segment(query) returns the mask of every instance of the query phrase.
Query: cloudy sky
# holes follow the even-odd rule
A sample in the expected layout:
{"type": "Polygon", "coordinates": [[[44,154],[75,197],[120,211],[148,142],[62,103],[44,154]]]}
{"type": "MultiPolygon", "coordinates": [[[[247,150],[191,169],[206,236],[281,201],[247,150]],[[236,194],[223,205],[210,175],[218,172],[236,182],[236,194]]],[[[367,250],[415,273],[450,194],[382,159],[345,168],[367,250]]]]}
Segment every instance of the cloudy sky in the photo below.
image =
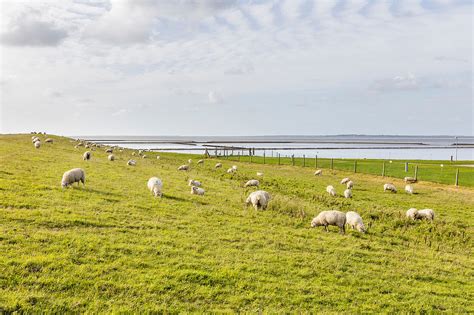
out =
{"type": "Polygon", "coordinates": [[[0,68],[0,133],[38,130],[67,135],[200,135],[361,134],[426,134],[473,135],[473,5],[471,0],[240,0],[175,0],[120,0],[26,1],[0,0],[0,68]]]}

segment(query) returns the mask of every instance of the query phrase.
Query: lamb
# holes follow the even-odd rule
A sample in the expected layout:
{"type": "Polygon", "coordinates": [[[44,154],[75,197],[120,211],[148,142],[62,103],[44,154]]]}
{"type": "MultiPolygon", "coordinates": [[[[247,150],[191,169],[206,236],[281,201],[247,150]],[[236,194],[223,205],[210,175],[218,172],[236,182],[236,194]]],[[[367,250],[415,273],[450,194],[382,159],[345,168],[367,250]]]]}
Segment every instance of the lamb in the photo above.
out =
{"type": "Polygon", "coordinates": [[[406,183],[416,183],[417,181],[415,178],[411,177],[405,177],[404,180],[406,183]]]}
{"type": "Polygon", "coordinates": [[[332,185],[328,185],[330,186],[327,186],[326,191],[332,196],[336,196],[336,191],[332,185]]]}
{"type": "Polygon", "coordinates": [[[192,186],[191,189],[191,194],[200,195],[204,195],[205,191],[203,188],[195,187],[197,186],[192,186]]]}
{"type": "Polygon", "coordinates": [[[90,160],[91,156],[91,152],[89,151],[85,151],[87,152],[84,152],[83,156],[83,160],[90,160]]]}
{"type": "Polygon", "coordinates": [[[423,209],[416,212],[415,217],[416,219],[420,220],[424,219],[432,221],[434,220],[434,215],[435,217],[434,211],[431,209],[423,209]]]}
{"type": "Polygon", "coordinates": [[[317,176],[321,176],[322,174],[322,170],[319,169],[315,171],[314,175],[317,176]]]}
{"type": "Polygon", "coordinates": [[[354,228],[358,231],[362,233],[366,233],[366,229],[363,223],[362,219],[359,214],[353,211],[350,211],[346,213],[346,224],[349,224],[352,228],[353,230],[354,228]]]}
{"type": "Polygon", "coordinates": [[[152,193],[155,197],[162,197],[162,189],[163,185],[161,179],[160,179],[156,177],[151,177],[148,181],[147,186],[148,188],[152,193]]]}
{"type": "Polygon", "coordinates": [[[131,159],[127,161],[127,165],[131,166],[135,166],[136,165],[136,161],[132,159],[131,159]]]}
{"type": "Polygon", "coordinates": [[[215,168],[217,169],[218,168],[222,168],[222,163],[216,163],[215,168]]]}
{"type": "Polygon", "coordinates": [[[350,189],[346,189],[344,192],[344,197],[347,198],[352,198],[352,190],[350,189]]]}
{"type": "Polygon", "coordinates": [[[41,145],[41,143],[38,139],[38,141],[34,142],[34,147],[37,149],[39,149],[41,145]]]}
{"type": "Polygon", "coordinates": [[[115,156],[113,154],[109,154],[111,155],[108,155],[108,160],[110,161],[114,161],[115,160],[115,156]]]}
{"type": "Polygon", "coordinates": [[[326,231],[329,232],[328,225],[338,226],[341,234],[345,234],[346,214],[340,211],[334,210],[330,210],[328,211],[323,211],[314,218],[311,223],[311,227],[314,228],[320,226],[324,226],[326,231]]]}
{"type": "Polygon", "coordinates": [[[188,183],[189,186],[194,186],[199,187],[201,186],[201,182],[200,182],[196,180],[190,179],[188,183]]]}
{"type": "Polygon", "coordinates": [[[348,181],[349,183],[350,179],[351,178],[345,178],[341,180],[340,184],[347,184],[348,181]]]}
{"type": "Polygon", "coordinates": [[[406,217],[411,219],[414,220],[416,219],[417,209],[415,208],[411,208],[409,209],[408,209],[406,213],[406,217]]]}
{"type": "Polygon", "coordinates": [[[107,148],[105,152],[108,153],[113,153],[113,149],[109,148],[108,149],[107,148]]]}
{"type": "Polygon", "coordinates": [[[258,187],[259,185],[259,181],[254,179],[247,181],[244,185],[244,187],[248,187],[253,186],[258,187]]]}
{"type": "Polygon", "coordinates": [[[406,185],[405,188],[405,192],[410,193],[408,194],[413,194],[414,192],[413,186],[411,185],[406,185]]]}
{"type": "Polygon", "coordinates": [[[391,183],[388,183],[384,184],[384,192],[386,191],[390,191],[394,193],[398,192],[397,191],[395,186],[391,183]]]}
{"type": "Polygon", "coordinates": [[[45,143],[53,143],[53,139],[49,138],[47,138],[46,140],[45,138],[45,143]]]}
{"type": "Polygon", "coordinates": [[[203,161],[205,160],[201,159],[199,160],[198,160],[197,164],[202,164],[205,162],[203,161]]]}
{"type": "Polygon", "coordinates": [[[62,178],[61,185],[64,189],[65,188],[77,182],[79,187],[79,182],[82,182],[85,187],[85,173],[83,169],[79,168],[75,168],[65,172],[62,178]]]}
{"type": "Polygon", "coordinates": [[[354,184],[352,180],[351,180],[349,181],[348,181],[346,185],[347,189],[352,189],[354,184]]]}
{"type": "Polygon", "coordinates": [[[189,165],[182,165],[178,167],[178,170],[181,171],[185,171],[189,170],[189,165]]]}
{"type": "Polygon", "coordinates": [[[269,193],[265,191],[260,190],[258,191],[252,192],[246,200],[246,205],[252,204],[255,209],[256,210],[260,209],[264,210],[266,209],[271,198],[269,193]]]}

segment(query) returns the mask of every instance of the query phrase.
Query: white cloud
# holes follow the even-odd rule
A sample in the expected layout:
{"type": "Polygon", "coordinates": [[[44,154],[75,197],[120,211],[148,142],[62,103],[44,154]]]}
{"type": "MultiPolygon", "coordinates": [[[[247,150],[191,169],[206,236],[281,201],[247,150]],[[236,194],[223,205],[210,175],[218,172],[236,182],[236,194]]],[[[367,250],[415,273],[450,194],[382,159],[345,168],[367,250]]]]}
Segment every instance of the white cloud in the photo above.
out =
{"type": "Polygon", "coordinates": [[[215,91],[209,91],[208,95],[208,99],[209,103],[214,104],[218,104],[223,102],[223,100],[221,94],[215,91]]]}

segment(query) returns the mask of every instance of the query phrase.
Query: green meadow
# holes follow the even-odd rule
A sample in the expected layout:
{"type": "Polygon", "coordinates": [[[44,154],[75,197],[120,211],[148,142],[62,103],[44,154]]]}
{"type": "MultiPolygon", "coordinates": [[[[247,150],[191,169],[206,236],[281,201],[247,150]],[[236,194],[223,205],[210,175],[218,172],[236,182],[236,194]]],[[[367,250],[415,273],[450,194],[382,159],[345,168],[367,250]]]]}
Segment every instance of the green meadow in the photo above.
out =
{"type": "Polygon", "coordinates": [[[82,161],[84,147],[74,148],[76,142],[69,138],[41,135],[40,139],[53,138],[54,144],[43,143],[40,149],[34,148],[28,135],[0,135],[0,312],[86,312],[91,313],[144,312],[169,312],[362,313],[429,312],[474,313],[474,264],[473,251],[474,169],[445,162],[441,171],[439,161],[412,161],[408,175],[404,171],[404,161],[395,161],[386,167],[386,177],[379,176],[382,160],[358,161],[358,173],[353,172],[353,160],[330,169],[329,160],[319,161],[323,176],[314,176],[315,161],[297,160],[294,167],[288,159],[280,166],[275,159],[250,163],[245,159],[206,159],[203,165],[197,165],[198,156],[170,153],[147,153],[147,158],[132,157],[132,150],[115,151],[116,161],[108,161],[104,148],[93,150],[91,161],[82,161]],[[311,219],[321,211],[331,209],[360,212],[368,231],[365,235],[347,228],[345,236],[340,234],[337,227],[310,229],[311,219]],[[256,211],[243,203],[252,189],[242,188],[245,181],[256,178],[256,172],[263,172],[260,188],[269,192],[273,197],[266,211],[256,211]],[[86,171],[86,185],[62,190],[60,183],[63,172],[78,166],[86,171]],[[433,222],[407,220],[404,213],[410,207],[434,209],[436,216],[433,222]],[[151,176],[160,177],[164,182],[163,198],[154,198],[145,185],[151,176]],[[404,194],[403,176],[412,176],[415,162],[419,165],[419,182],[413,185],[417,194],[404,194]],[[355,183],[352,200],[340,197],[345,187],[338,182],[344,177],[350,177],[355,183]],[[205,196],[190,195],[189,178],[201,181],[206,191],[205,196]],[[399,191],[395,194],[382,191],[385,182],[393,182],[399,191]],[[190,158],[194,159],[189,172],[176,171],[190,158]],[[334,185],[339,196],[331,197],[325,192],[326,185],[334,185]],[[453,170],[460,168],[459,187],[454,186],[453,170]],[[225,173],[233,164],[239,167],[235,174],[225,173]],[[129,158],[137,159],[136,167],[125,165],[129,158]],[[223,169],[213,169],[216,162],[223,162],[223,169]]]}

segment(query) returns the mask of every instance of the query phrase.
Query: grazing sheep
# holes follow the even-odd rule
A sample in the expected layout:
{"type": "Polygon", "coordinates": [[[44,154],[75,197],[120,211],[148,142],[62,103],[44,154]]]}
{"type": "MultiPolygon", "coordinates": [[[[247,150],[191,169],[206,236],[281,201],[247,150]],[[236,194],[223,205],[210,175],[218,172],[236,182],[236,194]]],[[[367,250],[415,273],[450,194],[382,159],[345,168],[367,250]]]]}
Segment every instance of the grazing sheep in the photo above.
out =
{"type": "Polygon", "coordinates": [[[415,220],[417,212],[417,209],[415,208],[412,208],[408,209],[406,213],[406,217],[411,219],[414,220],[415,220]]]}
{"type": "Polygon", "coordinates": [[[79,168],[75,168],[65,172],[63,175],[61,183],[61,187],[65,188],[77,182],[79,186],[79,182],[82,182],[85,187],[85,173],[83,169],[79,168]]]}
{"type": "Polygon", "coordinates": [[[85,145],[81,142],[77,144],[78,147],[83,146],[85,145]]]}
{"type": "Polygon", "coordinates": [[[418,220],[426,219],[427,220],[433,221],[435,216],[434,211],[431,209],[423,209],[418,211],[417,211],[415,215],[415,218],[418,220]]]}
{"type": "Polygon", "coordinates": [[[107,153],[113,153],[113,149],[109,148],[104,151],[107,153]]]}
{"type": "Polygon", "coordinates": [[[41,145],[41,143],[38,139],[38,141],[34,142],[34,147],[37,149],[39,149],[41,145]]]}
{"type": "Polygon", "coordinates": [[[88,143],[87,145],[86,143],[85,148],[90,148],[91,147],[88,143]]]}
{"type": "Polygon", "coordinates": [[[247,181],[244,185],[244,187],[248,187],[253,186],[258,187],[259,185],[259,181],[254,179],[247,181]]]}
{"type": "Polygon", "coordinates": [[[162,197],[162,189],[163,185],[161,179],[160,179],[156,177],[153,177],[149,179],[147,185],[148,188],[152,193],[155,197],[162,197]]]}
{"type": "Polygon", "coordinates": [[[336,196],[336,192],[335,188],[331,185],[329,185],[328,187],[327,185],[326,191],[332,196],[336,196]]]}
{"type": "Polygon", "coordinates": [[[405,192],[410,193],[408,194],[413,194],[414,192],[413,186],[411,185],[406,185],[405,188],[405,192]]]}
{"type": "Polygon", "coordinates": [[[314,175],[317,176],[321,176],[322,174],[322,170],[319,169],[315,171],[314,175]]]}
{"type": "Polygon", "coordinates": [[[256,210],[260,209],[264,210],[266,209],[271,198],[269,193],[265,191],[258,191],[252,192],[246,200],[246,205],[252,204],[255,209],[256,210]]]}
{"type": "Polygon", "coordinates": [[[222,168],[222,163],[216,163],[215,168],[217,169],[218,168],[222,168]]]}
{"type": "Polygon", "coordinates": [[[201,186],[201,182],[200,182],[196,180],[191,180],[193,179],[189,180],[188,184],[189,186],[193,186],[200,187],[201,186]]]}
{"type": "Polygon", "coordinates": [[[138,155],[142,155],[144,151],[143,150],[139,150],[138,153],[138,155]]]}
{"type": "Polygon", "coordinates": [[[235,165],[233,165],[232,168],[234,171],[237,171],[237,166],[235,165]]]}
{"type": "Polygon", "coordinates": [[[327,233],[328,231],[329,233],[328,226],[329,225],[331,225],[338,226],[341,234],[345,234],[346,214],[340,211],[334,210],[330,210],[328,211],[323,211],[320,213],[314,218],[313,219],[311,223],[311,227],[314,228],[320,226],[324,226],[327,233]]]}
{"type": "Polygon", "coordinates": [[[160,156],[155,157],[158,159],[160,159],[160,156]]]}
{"type": "Polygon", "coordinates": [[[136,156],[136,152],[132,152],[131,156],[132,154],[132,156],[136,156]]]}
{"type": "Polygon", "coordinates": [[[390,191],[394,193],[398,192],[397,191],[395,186],[391,183],[388,183],[384,184],[384,192],[386,191],[390,191]]]}
{"type": "Polygon", "coordinates": [[[346,224],[348,224],[350,225],[352,229],[356,228],[358,232],[365,233],[366,231],[366,229],[363,223],[362,219],[359,214],[353,211],[350,211],[346,213],[346,224]]]}
{"type": "Polygon", "coordinates": [[[349,183],[350,179],[351,178],[345,178],[341,180],[340,184],[347,184],[348,181],[349,183]]]}
{"type": "Polygon", "coordinates": [[[115,160],[115,156],[113,154],[109,154],[111,155],[108,155],[108,160],[110,161],[114,161],[115,160]]]}
{"type": "Polygon", "coordinates": [[[32,142],[33,144],[38,141],[40,141],[40,138],[35,136],[35,137],[32,138],[32,142]]]}
{"type": "Polygon", "coordinates": [[[45,138],[45,143],[53,143],[53,139],[49,138],[47,138],[46,140],[45,138]]]}
{"type": "Polygon", "coordinates": [[[127,165],[131,166],[135,166],[136,165],[136,161],[132,159],[131,159],[127,161],[127,165]]]}
{"type": "Polygon", "coordinates": [[[198,160],[197,164],[202,164],[205,162],[203,161],[205,160],[201,159],[199,160],[198,160]]]}
{"type": "Polygon", "coordinates": [[[142,158],[145,158],[143,159],[147,158],[147,155],[143,154],[142,158]]]}
{"type": "Polygon", "coordinates": [[[192,164],[192,159],[188,159],[188,164],[192,164]]]}
{"type": "Polygon", "coordinates": [[[415,183],[418,181],[413,177],[405,177],[404,180],[406,183],[415,183]]]}
{"type": "Polygon", "coordinates": [[[205,191],[203,188],[195,187],[197,186],[192,186],[191,189],[191,194],[200,195],[204,195],[205,191]]]}
{"type": "Polygon", "coordinates": [[[178,167],[178,170],[181,171],[185,171],[189,170],[189,165],[182,165],[178,167]]]}
{"type": "Polygon", "coordinates": [[[227,173],[233,173],[236,171],[232,168],[229,168],[227,171],[227,173]]]}
{"type": "Polygon", "coordinates": [[[354,184],[352,180],[348,181],[346,184],[346,188],[348,189],[352,189],[354,184]]]}
{"type": "Polygon", "coordinates": [[[89,151],[85,151],[87,152],[84,152],[83,156],[83,160],[90,160],[91,156],[91,152],[89,151]]]}
{"type": "Polygon", "coordinates": [[[262,172],[257,172],[256,175],[260,177],[264,175],[262,172]]]}
{"type": "Polygon", "coordinates": [[[352,198],[352,190],[350,189],[346,189],[344,192],[344,197],[347,198],[352,198]]]}

